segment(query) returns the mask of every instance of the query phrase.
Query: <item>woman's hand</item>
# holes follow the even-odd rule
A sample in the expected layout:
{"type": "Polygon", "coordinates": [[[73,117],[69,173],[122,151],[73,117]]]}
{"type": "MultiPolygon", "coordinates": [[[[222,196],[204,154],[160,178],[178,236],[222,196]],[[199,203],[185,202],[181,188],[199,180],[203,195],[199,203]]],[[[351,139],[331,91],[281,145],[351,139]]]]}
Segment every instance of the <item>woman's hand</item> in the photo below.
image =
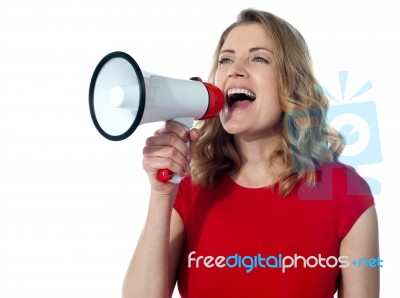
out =
{"type": "Polygon", "coordinates": [[[175,196],[177,189],[177,184],[169,183],[162,183],[157,180],[156,175],[160,169],[168,169],[182,178],[186,173],[190,171],[190,162],[192,154],[192,150],[200,137],[200,132],[196,129],[191,129],[189,133],[185,128],[185,127],[178,123],[173,121],[167,121],[164,127],[161,128],[155,132],[154,136],[149,137],[146,141],[146,145],[143,150],[143,159],[142,163],[144,168],[148,175],[153,192],[156,192],[161,195],[175,198],[175,196]],[[190,147],[187,146],[187,142],[190,142],[190,147]]]}

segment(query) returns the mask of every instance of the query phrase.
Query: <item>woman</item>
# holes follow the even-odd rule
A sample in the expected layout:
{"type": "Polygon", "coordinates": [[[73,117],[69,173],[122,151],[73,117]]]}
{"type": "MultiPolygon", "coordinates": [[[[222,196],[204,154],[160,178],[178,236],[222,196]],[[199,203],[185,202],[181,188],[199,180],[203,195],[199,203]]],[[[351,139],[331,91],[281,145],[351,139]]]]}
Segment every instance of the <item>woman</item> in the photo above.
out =
{"type": "Polygon", "coordinates": [[[171,121],[149,138],[143,151],[143,165],[149,177],[151,190],[147,219],[124,282],[124,297],[167,297],[172,294],[177,280],[181,297],[332,297],[338,291],[340,297],[379,297],[379,262],[377,218],[373,200],[367,184],[353,169],[337,162],[337,158],[343,147],[339,135],[329,128],[325,119],[328,103],[318,86],[311,69],[311,61],[305,41],[297,30],[285,21],[269,13],[246,9],[238,16],[238,20],[223,33],[218,44],[210,80],[225,93],[226,103],[219,117],[199,122],[198,127],[187,133],[183,127],[171,121]],[[158,169],[167,168],[184,178],[180,185],[159,183],[155,177],[158,169]],[[185,145],[190,139],[190,149],[185,145]]]}

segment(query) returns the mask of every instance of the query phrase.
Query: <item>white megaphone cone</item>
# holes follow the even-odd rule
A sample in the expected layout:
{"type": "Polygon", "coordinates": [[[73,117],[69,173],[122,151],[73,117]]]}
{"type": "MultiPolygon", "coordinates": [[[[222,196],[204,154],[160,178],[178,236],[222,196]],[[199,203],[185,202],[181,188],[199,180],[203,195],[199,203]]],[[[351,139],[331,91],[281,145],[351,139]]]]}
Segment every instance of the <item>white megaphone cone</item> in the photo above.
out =
{"type": "MultiPolygon", "coordinates": [[[[174,79],[153,74],[142,71],[134,59],[125,52],[114,52],[105,56],[96,67],[91,80],[89,94],[89,107],[93,122],[98,131],[106,138],[113,141],[119,141],[125,139],[131,135],[139,125],[152,122],[174,120],[184,125],[187,129],[191,128],[195,120],[211,118],[218,115],[224,104],[224,94],[215,86],[195,80],[186,80],[174,79]]],[[[181,178],[167,170],[160,170],[157,178],[163,182],[169,181],[175,183],[179,183],[181,178]]]]}

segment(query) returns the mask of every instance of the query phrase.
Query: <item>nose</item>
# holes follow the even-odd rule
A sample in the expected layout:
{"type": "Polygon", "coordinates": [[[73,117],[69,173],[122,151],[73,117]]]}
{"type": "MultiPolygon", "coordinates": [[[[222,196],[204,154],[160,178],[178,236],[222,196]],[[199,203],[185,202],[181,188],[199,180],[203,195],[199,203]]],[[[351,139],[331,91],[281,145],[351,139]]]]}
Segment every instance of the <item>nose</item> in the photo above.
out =
{"type": "Polygon", "coordinates": [[[231,63],[228,73],[227,72],[228,77],[247,77],[248,75],[248,74],[242,62],[236,61],[231,63]]]}

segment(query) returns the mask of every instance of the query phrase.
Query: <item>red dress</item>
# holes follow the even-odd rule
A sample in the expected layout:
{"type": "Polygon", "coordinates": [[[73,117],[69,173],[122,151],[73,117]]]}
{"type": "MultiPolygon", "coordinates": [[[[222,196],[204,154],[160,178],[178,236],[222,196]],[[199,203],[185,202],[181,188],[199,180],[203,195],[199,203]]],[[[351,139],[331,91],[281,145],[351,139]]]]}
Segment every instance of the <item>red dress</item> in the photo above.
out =
{"type": "Polygon", "coordinates": [[[185,225],[186,241],[177,278],[179,291],[182,297],[196,298],[229,297],[316,298],[332,298],[338,287],[340,276],[340,266],[352,266],[353,260],[339,255],[340,243],[363,212],[375,203],[367,183],[351,168],[340,164],[323,166],[317,173],[318,183],[316,188],[308,188],[304,183],[300,183],[291,195],[284,198],[279,195],[277,184],[267,188],[246,188],[238,185],[228,176],[221,177],[212,190],[192,184],[190,176],[185,177],[181,183],[174,207],[181,216],[185,225]]]}

